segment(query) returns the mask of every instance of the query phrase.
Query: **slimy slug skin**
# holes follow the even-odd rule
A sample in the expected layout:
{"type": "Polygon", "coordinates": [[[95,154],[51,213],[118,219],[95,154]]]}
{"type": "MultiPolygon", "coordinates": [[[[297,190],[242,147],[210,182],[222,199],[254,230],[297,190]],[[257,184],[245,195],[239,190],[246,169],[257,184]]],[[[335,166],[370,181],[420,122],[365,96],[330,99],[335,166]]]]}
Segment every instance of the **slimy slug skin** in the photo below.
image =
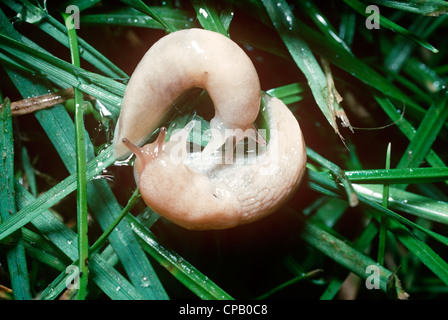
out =
{"type": "Polygon", "coordinates": [[[142,196],[147,205],[162,216],[174,223],[190,230],[225,229],[255,221],[277,210],[295,192],[305,172],[306,158],[305,143],[297,120],[281,100],[263,94],[264,109],[269,135],[268,143],[255,129],[254,122],[259,112],[262,95],[258,76],[250,59],[238,45],[228,38],[217,33],[200,29],[191,29],[174,32],[162,38],[151,47],[137,67],[128,84],[114,138],[115,154],[118,159],[128,156],[131,152],[135,154],[134,175],[142,196]],[[188,152],[188,137],[195,123],[191,122],[183,129],[171,135],[169,141],[165,141],[166,129],[162,127],[156,142],[139,147],[165,120],[167,114],[175,101],[186,91],[196,86],[207,90],[215,107],[215,115],[211,122],[212,138],[203,151],[188,152]],[[231,138],[235,144],[246,137],[256,141],[257,153],[251,157],[242,157],[242,162],[231,159],[234,155],[226,150],[225,162],[216,153],[231,138]]]}

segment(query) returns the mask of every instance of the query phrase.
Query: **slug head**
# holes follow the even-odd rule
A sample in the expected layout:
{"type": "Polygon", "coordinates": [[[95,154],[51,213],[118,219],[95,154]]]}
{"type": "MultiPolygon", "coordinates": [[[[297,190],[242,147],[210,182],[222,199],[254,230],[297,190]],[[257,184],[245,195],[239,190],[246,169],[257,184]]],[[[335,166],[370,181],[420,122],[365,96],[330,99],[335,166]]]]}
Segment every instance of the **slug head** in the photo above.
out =
{"type": "Polygon", "coordinates": [[[137,156],[136,160],[134,164],[134,171],[137,184],[138,184],[138,179],[143,171],[146,165],[147,165],[156,158],[160,156],[164,152],[166,131],[167,131],[165,127],[162,127],[156,140],[152,143],[146,145],[142,147],[139,147],[131,142],[125,138],[122,139],[123,144],[133,153],[137,156]]]}
{"type": "Polygon", "coordinates": [[[169,141],[165,142],[165,138],[168,130],[164,127],[160,128],[159,135],[155,141],[142,147],[139,147],[132,143],[127,138],[122,139],[123,144],[132,152],[136,155],[137,158],[134,164],[134,174],[137,184],[146,166],[150,165],[155,159],[158,159],[159,165],[162,161],[165,165],[170,167],[182,164],[187,156],[187,149],[186,145],[189,134],[195,124],[195,121],[190,121],[184,128],[171,134],[169,141]]]}

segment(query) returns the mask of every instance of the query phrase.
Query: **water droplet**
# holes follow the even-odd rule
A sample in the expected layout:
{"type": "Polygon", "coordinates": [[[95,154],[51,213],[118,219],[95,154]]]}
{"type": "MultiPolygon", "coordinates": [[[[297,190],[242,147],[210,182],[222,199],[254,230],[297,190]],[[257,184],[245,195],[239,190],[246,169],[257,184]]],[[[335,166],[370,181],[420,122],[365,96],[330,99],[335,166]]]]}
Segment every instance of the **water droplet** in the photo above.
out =
{"type": "Polygon", "coordinates": [[[199,12],[203,17],[204,15],[204,18],[207,18],[208,17],[208,13],[202,8],[201,9],[200,7],[199,12]]]}
{"type": "Polygon", "coordinates": [[[150,283],[150,281],[148,277],[144,276],[141,279],[141,286],[144,287],[149,287],[150,283]]]}

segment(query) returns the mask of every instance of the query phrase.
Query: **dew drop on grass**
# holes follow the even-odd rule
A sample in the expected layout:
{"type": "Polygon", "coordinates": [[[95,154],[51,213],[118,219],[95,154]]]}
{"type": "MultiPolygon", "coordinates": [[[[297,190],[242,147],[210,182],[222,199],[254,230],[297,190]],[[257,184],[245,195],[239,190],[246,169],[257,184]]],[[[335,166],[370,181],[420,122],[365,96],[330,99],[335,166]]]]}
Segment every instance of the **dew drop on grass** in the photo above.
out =
{"type": "Polygon", "coordinates": [[[148,277],[144,276],[141,279],[141,286],[147,288],[145,287],[149,287],[150,283],[150,281],[148,277]]]}
{"type": "Polygon", "coordinates": [[[200,7],[199,12],[205,19],[206,17],[207,19],[208,15],[207,11],[202,8],[201,9],[200,7]]]}

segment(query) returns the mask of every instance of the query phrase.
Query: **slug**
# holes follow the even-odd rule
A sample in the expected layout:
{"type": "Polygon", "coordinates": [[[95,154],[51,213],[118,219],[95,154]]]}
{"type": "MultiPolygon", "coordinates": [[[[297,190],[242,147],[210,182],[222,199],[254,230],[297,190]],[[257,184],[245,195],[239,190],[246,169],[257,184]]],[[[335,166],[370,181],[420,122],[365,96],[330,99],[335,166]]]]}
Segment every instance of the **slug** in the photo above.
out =
{"type": "Polygon", "coordinates": [[[191,230],[224,229],[255,221],[277,210],[296,190],[305,172],[306,158],[305,143],[297,120],[282,101],[263,93],[263,99],[257,73],[250,59],[238,45],[228,38],[217,33],[200,29],[190,29],[175,32],[163,37],[151,47],[133,73],[125,92],[114,139],[115,155],[119,158],[135,153],[134,175],[143,199],[149,207],[175,224],[191,230]],[[160,125],[173,103],[187,90],[195,87],[204,88],[209,94],[215,106],[215,115],[210,123],[212,136],[210,141],[203,151],[189,152],[188,138],[195,123],[191,122],[183,129],[171,135],[169,141],[165,141],[166,129],[162,127],[155,142],[139,147],[160,125]],[[228,161],[244,136],[256,142],[257,152],[252,157],[244,156],[234,161],[228,161]],[[262,111],[266,119],[269,138],[267,145],[262,135],[253,126],[260,110],[261,99],[264,103],[262,111]],[[216,152],[226,143],[226,162],[217,161],[221,156],[216,152]],[[235,144],[227,145],[232,139],[235,144]]]}
{"type": "MultiPolygon", "coordinates": [[[[139,145],[166,120],[167,113],[177,99],[189,89],[200,87],[207,91],[215,106],[215,115],[210,123],[213,131],[223,133],[212,137],[212,143],[205,152],[219,148],[224,142],[225,133],[238,128],[248,132],[255,132],[252,125],[258,114],[260,102],[260,85],[257,72],[249,57],[245,53],[237,44],[225,36],[218,33],[201,29],[188,29],[174,32],[160,39],[147,52],[137,66],[132,75],[126,88],[122,103],[122,107],[115,133],[115,156],[119,159],[126,157],[131,152],[121,142],[123,138],[135,144],[139,145]]],[[[256,137],[261,141],[261,137],[256,137]]]]}

